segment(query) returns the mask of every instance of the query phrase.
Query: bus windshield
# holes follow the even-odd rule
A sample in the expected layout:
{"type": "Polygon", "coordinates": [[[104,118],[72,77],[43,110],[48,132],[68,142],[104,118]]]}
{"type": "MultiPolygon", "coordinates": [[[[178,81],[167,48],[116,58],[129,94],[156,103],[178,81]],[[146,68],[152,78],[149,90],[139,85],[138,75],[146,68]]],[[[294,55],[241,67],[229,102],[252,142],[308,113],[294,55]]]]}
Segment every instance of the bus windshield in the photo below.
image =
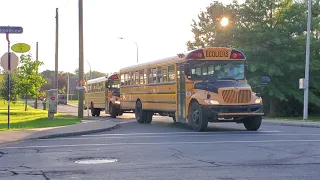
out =
{"type": "Polygon", "coordinates": [[[225,61],[221,61],[223,60],[217,61],[200,60],[195,60],[189,63],[191,64],[190,69],[191,79],[194,80],[204,80],[209,78],[212,77],[218,80],[244,80],[245,78],[245,61],[229,61],[231,60],[225,61]]]}
{"type": "Polygon", "coordinates": [[[109,81],[108,84],[108,88],[114,90],[112,89],[119,90],[120,86],[119,82],[120,84],[119,80],[112,80],[114,81],[109,81]]]}

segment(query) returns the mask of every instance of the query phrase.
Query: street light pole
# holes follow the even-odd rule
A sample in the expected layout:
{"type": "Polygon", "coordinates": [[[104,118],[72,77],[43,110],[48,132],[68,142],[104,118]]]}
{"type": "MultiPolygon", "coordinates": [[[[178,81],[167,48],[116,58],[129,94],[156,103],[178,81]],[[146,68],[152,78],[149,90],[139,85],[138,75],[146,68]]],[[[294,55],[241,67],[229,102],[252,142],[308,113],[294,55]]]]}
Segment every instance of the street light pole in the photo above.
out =
{"type": "Polygon", "coordinates": [[[90,79],[92,79],[92,71],[90,63],[86,60],[84,60],[88,63],[90,70],[90,79]]]}
{"type": "Polygon", "coordinates": [[[138,45],[135,41],[134,44],[135,42],[137,53],[136,51],[137,59],[137,64],[139,62],[138,59],[139,59],[138,52],[138,45]]]}
{"type": "MultiPolygon", "coordinates": [[[[82,86],[83,80],[84,61],[83,44],[83,0],[79,0],[78,2],[79,16],[79,76],[79,85],[82,86]]],[[[84,91],[80,90],[78,92],[79,96],[78,107],[78,118],[83,118],[83,113],[84,95],[84,91]]]]}
{"type": "MultiPolygon", "coordinates": [[[[137,59],[137,64],[139,61],[139,54],[138,56],[139,53],[138,52],[139,50],[137,42],[133,41],[135,43],[137,52],[136,51],[137,59]]],[[[118,38],[120,39],[124,39],[126,38],[120,37],[118,38]]]]}
{"type": "Polygon", "coordinates": [[[309,84],[309,69],[310,51],[310,40],[311,22],[311,12],[312,0],[308,0],[308,11],[307,28],[307,33],[306,50],[306,57],[305,72],[305,76],[304,99],[304,106],[303,115],[303,119],[306,120],[308,119],[308,102],[309,84]]]}

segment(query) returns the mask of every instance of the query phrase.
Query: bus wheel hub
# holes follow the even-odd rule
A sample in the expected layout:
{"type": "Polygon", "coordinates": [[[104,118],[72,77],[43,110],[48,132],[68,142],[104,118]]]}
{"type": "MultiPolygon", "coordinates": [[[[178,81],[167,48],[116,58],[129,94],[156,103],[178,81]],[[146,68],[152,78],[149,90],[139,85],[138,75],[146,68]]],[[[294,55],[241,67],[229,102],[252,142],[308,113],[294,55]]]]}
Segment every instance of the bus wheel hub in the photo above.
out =
{"type": "Polygon", "coordinates": [[[195,124],[198,124],[199,122],[199,110],[195,110],[192,115],[192,119],[195,124]]]}

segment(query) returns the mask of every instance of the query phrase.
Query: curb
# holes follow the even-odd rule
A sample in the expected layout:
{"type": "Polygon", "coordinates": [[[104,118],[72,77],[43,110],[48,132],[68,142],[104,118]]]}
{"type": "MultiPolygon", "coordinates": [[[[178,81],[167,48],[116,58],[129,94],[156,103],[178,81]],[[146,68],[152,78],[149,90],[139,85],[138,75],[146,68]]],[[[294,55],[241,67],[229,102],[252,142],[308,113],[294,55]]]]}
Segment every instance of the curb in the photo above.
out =
{"type": "Polygon", "coordinates": [[[67,106],[75,107],[79,107],[77,105],[69,104],[67,104],[67,106]]]}
{"type": "Polygon", "coordinates": [[[320,128],[320,123],[312,122],[297,122],[291,121],[285,122],[287,121],[269,120],[263,120],[262,122],[265,124],[277,125],[284,126],[302,127],[319,128],[320,128]]]}
{"type": "Polygon", "coordinates": [[[118,124],[115,125],[111,127],[98,129],[97,129],[85,131],[76,132],[66,133],[62,133],[47,135],[34,138],[30,138],[33,139],[50,139],[60,137],[68,137],[73,136],[84,135],[89,134],[102,132],[106,131],[110,131],[118,128],[121,126],[118,124]]]}

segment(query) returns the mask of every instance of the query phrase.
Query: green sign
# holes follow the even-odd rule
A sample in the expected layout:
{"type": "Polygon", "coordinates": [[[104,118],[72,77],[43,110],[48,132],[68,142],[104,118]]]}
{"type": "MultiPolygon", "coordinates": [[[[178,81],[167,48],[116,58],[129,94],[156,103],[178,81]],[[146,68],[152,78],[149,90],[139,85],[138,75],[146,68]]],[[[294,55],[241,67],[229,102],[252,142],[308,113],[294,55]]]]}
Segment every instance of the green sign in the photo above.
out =
{"type": "Polygon", "coordinates": [[[17,53],[25,53],[29,51],[30,50],[30,46],[28,44],[24,43],[19,43],[15,44],[11,47],[12,51],[16,52],[17,53]]]}

